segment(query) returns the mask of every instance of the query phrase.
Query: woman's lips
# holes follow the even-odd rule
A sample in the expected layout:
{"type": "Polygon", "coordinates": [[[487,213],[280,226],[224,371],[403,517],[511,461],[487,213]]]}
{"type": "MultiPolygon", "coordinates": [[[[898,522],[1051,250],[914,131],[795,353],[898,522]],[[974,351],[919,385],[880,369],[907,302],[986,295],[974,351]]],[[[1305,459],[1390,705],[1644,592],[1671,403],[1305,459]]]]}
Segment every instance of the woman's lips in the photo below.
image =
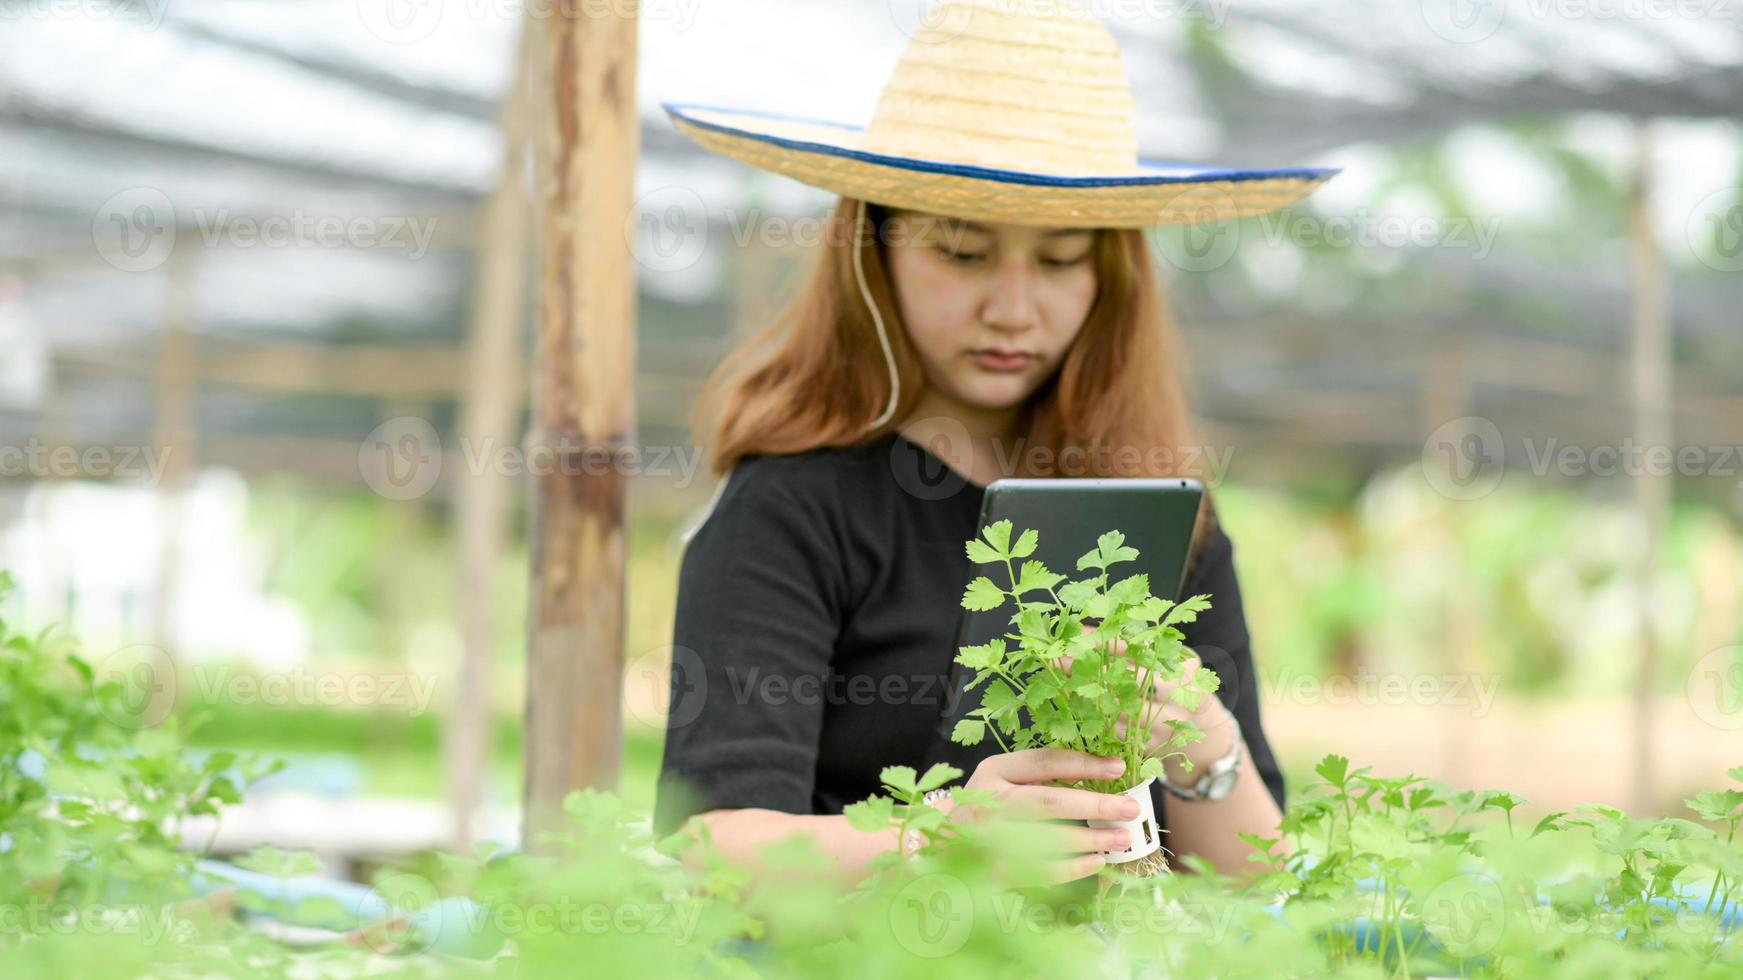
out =
{"type": "Polygon", "coordinates": [[[1033,355],[1025,353],[1002,353],[991,351],[975,351],[972,356],[983,370],[998,373],[1015,373],[1026,369],[1034,359],[1033,355]]]}

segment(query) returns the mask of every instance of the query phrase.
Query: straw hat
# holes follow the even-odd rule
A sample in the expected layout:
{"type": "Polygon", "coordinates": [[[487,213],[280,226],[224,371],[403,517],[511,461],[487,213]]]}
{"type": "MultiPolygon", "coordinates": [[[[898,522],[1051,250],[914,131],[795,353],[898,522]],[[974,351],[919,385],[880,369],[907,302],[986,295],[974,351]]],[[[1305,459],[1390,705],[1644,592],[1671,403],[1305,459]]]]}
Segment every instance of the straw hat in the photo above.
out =
{"type": "MultiPolygon", "coordinates": [[[[1118,45],[1110,31],[1075,0],[941,0],[914,34],[887,82],[868,126],[689,103],[663,103],[676,128],[712,151],[847,197],[875,203],[953,217],[1040,227],[1133,228],[1220,220],[1272,211],[1303,197],[1338,171],[1324,168],[1236,169],[1158,163],[1138,158],[1133,97],[1118,45]]],[[[864,284],[857,248],[854,261],[891,370],[890,406],[871,428],[891,418],[899,382],[879,312],[864,284]]]]}

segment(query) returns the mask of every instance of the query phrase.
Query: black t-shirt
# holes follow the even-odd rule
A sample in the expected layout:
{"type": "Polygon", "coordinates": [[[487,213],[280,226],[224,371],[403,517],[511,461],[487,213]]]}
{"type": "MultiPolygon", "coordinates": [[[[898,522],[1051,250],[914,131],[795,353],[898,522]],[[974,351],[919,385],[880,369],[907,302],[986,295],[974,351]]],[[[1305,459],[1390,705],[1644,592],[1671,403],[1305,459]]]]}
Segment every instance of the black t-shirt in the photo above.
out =
{"type": "MultiPolygon", "coordinates": [[[[963,544],[976,536],[984,488],[962,478],[926,449],[897,433],[861,445],[746,458],[729,474],[713,508],[686,546],[681,565],[674,632],[670,714],[654,817],[657,833],[670,833],[692,814],[720,808],[760,808],[799,814],[832,814],[879,791],[881,768],[947,759],[970,775],[976,762],[1000,750],[991,737],[975,748],[953,745],[939,735],[941,711],[980,692],[949,691],[963,589],[974,573],[963,544]]],[[[1253,661],[1228,539],[1218,526],[1190,567],[1181,594],[1211,593],[1212,608],[1183,629],[1187,642],[1220,677],[1219,696],[1236,714],[1257,769],[1280,807],[1284,801],[1283,778],[1261,727],[1253,661]]],[[[1155,794],[1164,824],[1165,794],[1155,794]]]]}

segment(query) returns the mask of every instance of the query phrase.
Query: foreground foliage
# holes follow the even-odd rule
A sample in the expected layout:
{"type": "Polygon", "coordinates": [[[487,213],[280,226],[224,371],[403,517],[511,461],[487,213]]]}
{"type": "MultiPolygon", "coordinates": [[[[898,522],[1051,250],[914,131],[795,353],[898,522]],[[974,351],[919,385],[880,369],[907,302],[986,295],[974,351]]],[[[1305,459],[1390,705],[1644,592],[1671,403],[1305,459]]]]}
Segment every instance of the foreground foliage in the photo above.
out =
{"type": "Polygon", "coordinates": [[[242,785],[265,769],[223,753],[192,762],[175,724],[142,725],[140,699],[125,677],[105,679],[63,638],[21,635],[0,620],[0,960],[8,977],[478,975],[550,977],[637,970],[652,975],[774,976],[853,975],[1195,976],[1366,975],[1584,976],[1659,972],[1679,976],[1737,976],[1743,961],[1734,931],[1743,894],[1743,788],[1734,785],[1688,800],[1693,819],[1638,820],[1596,805],[1516,825],[1519,797],[1500,791],[1458,791],[1418,777],[1383,778],[1333,755],[1318,765],[1319,782],[1298,792],[1277,839],[1251,839],[1256,872],[1249,881],[1226,880],[1185,858],[1181,873],[1140,880],[1117,874],[1053,888],[1030,885],[1011,829],[957,827],[920,798],[959,773],[886,769],[886,793],[852,809],[856,824],[918,828],[927,844],[907,861],[888,856],[855,888],[830,876],[828,861],[798,838],[771,849],[762,875],[724,862],[704,837],[651,838],[646,817],[607,793],[582,792],[569,799],[570,831],[549,842],[552,857],[491,851],[442,856],[426,868],[385,874],[364,902],[309,882],[310,861],[270,850],[225,873],[183,848],[178,822],[237,801],[242,785]],[[284,923],[320,929],[286,934],[284,923]]]}

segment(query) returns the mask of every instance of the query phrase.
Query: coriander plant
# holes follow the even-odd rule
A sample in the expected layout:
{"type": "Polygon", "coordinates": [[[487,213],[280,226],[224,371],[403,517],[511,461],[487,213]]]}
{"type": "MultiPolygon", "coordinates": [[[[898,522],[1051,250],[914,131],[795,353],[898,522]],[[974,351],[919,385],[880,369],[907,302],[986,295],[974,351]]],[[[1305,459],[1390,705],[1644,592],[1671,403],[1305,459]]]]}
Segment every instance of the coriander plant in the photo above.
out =
{"type": "Polygon", "coordinates": [[[1116,794],[1162,774],[1163,760],[1204,735],[1192,722],[1169,720],[1170,735],[1160,754],[1152,754],[1147,739],[1160,705],[1152,698],[1160,683],[1176,683],[1170,699],[1192,710],[1218,687],[1217,676],[1205,668],[1183,677],[1189,654],[1178,626],[1192,621],[1210,605],[1208,595],[1197,595],[1178,603],[1151,595],[1147,575],[1137,574],[1110,583],[1111,566],[1139,557],[1118,529],[1100,535],[1095,548],[1078,558],[1077,569],[1095,574],[1073,582],[1030,557],[1038,545],[1038,531],[1026,530],[1012,544],[1012,523],[1000,520],[965,545],[969,559],[980,565],[1003,565],[1008,589],[985,576],[976,577],[965,590],[961,606],[974,612],[998,609],[1010,598],[1015,601],[1011,633],[989,643],[961,648],[956,661],[976,672],[967,689],[986,683],[981,702],[952,732],[954,742],[977,745],[989,731],[1006,751],[1035,747],[1059,747],[1123,759],[1127,766],[1118,778],[1083,782],[1083,787],[1116,794]],[[1128,723],[1122,736],[1116,728],[1122,718],[1128,723]],[[1126,642],[1124,653],[1118,652],[1114,640],[1126,642]]]}

